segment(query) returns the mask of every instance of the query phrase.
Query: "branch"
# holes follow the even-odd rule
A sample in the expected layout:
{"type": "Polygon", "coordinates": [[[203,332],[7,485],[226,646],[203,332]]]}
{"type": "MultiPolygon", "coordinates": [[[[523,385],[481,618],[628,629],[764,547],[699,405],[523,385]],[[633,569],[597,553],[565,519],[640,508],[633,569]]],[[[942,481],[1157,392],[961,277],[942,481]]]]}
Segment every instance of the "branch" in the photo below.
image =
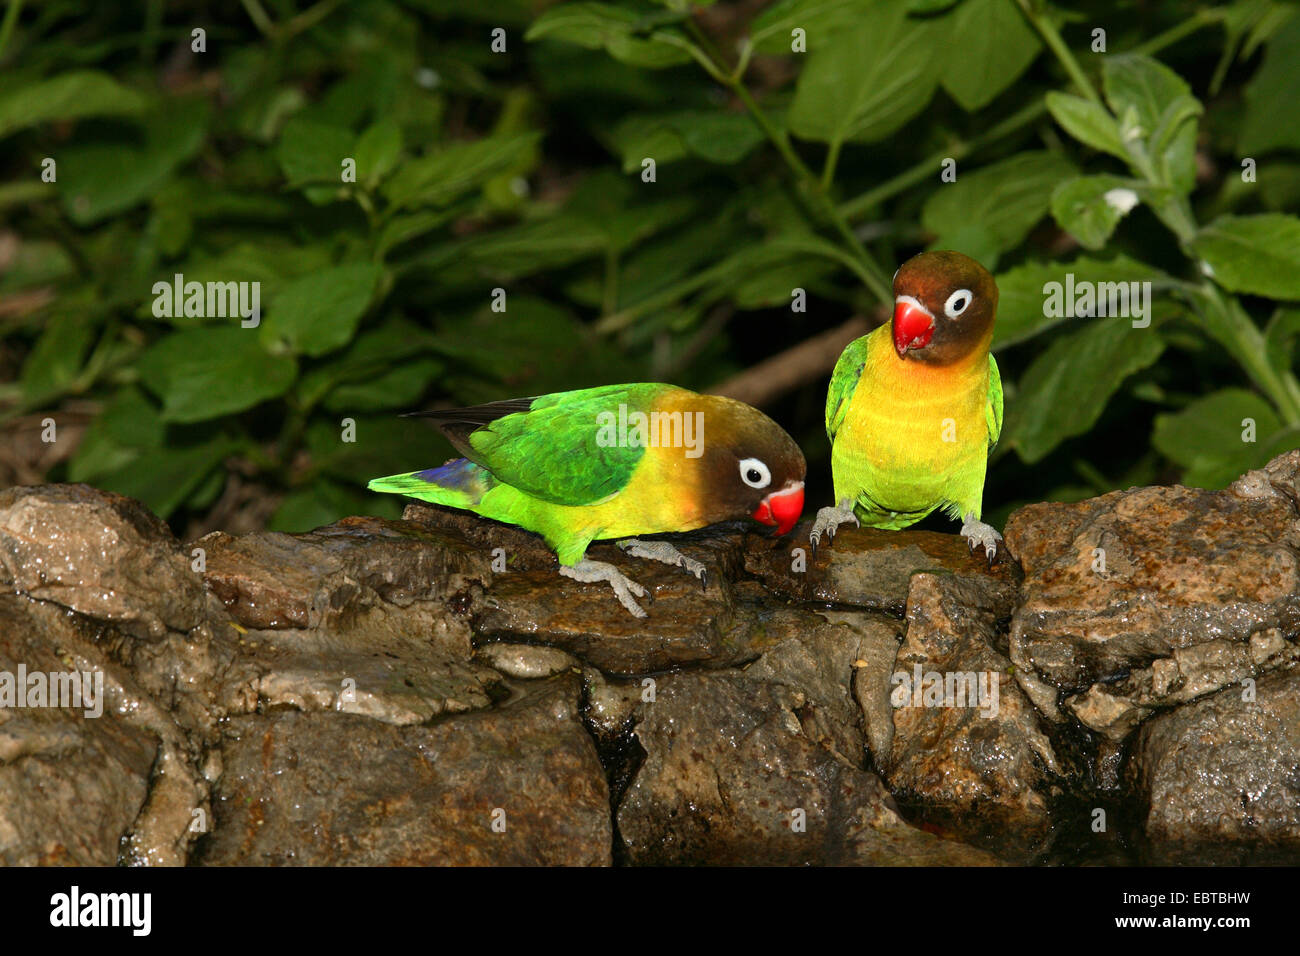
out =
{"type": "Polygon", "coordinates": [[[844,348],[853,340],[869,332],[880,323],[861,316],[855,316],[837,327],[817,335],[773,356],[709,389],[709,393],[737,399],[760,408],[795,390],[820,379],[828,377],[844,348]]]}

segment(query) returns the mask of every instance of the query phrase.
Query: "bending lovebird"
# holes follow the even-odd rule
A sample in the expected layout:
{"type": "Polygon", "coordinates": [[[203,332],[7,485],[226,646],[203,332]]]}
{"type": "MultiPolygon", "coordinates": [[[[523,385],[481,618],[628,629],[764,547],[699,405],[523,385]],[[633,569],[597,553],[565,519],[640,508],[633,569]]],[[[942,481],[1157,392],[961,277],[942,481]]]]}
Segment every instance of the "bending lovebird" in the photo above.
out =
{"type": "Polygon", "coordinates": [[[372,480],[368,487],[468,511],[539,533],[557,554],[561,574],[581,582],[609,582],[622,605],[637,618],[646,615],[635,599],[650,593],[610,564],[585,558],[590,541],[613,538],[626,554],[677,565],[707,584],[706,568],[664,541],[640,541],[638,535],[688,531],[723,521],[751,517],[785,535],[802,514],[805,459],[794,441],[770,418],[742,402],[662,384],[624,384],[417,414],[431,419],[464,457],[434,468],[372,480]]]}
{"type": "Polygon", "coordinates": [[[988,454],[999,437],[1003,419],[1003,396],[998,366],[990,352],[998,295],[993,276],[975,260],[954,251],[933,251],[915,256],[900,267],[892,280],[895,305],[892,321],[849,344],[836,364],[828,392],[825,417],[832,448],[832,467],[836,507],[820,508],[810,536],[814,549],[824,534],[832,539],[839,524],[862,521],[877,528],[902,529],[940,508],[951,518],[960,520],[971,550],[982,546],[990,564],[997,555],[1001,534],[980,520],[988,454]]]}

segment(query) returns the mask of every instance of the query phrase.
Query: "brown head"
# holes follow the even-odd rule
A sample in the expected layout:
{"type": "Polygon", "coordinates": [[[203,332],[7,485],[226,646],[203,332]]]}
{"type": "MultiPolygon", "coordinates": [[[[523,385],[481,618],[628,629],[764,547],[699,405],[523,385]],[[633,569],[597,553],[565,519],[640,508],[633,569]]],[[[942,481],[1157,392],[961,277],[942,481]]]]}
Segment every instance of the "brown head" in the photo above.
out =
{"type": "Polygon", "coordinates": [[[696,465],[700,470],[695,486],[701,498],[701,510],[713,522],[749,517],[776,528],[779,534],[786,534],[799,519],[803,505],[806,464],[803,454],[792,438],[768,416],[746,404],[719,396],[694,396],[693,405],[704,413],[705,428],[702,454],[696,465]]]}
{"type": "Polygon", "coordinates": [[[895,301],[892,331],[895,348],[900,359],[923,362],[932,365],[949,365],[968,357],[978,350],[986,350],[991,339],[998,298],[997,286],[991,274],[974,259],[956,251],[933,251],[919,254],[905,262],[896,272],[893,282],[895,301]]]}

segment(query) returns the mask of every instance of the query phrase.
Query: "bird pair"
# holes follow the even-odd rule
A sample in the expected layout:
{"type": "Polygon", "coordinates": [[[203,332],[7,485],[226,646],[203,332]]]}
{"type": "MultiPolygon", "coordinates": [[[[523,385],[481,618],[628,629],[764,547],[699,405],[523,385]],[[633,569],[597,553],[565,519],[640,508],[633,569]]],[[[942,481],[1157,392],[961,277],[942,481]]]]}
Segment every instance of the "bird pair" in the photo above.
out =
{"type": "MultiPolygon", "coordinates": [[[[802,514],[806,462],[792,438],[766,415],[743,403],[662,384],[614,385],[426,413],[463,456],[439,467],[372,480],[368,487],[468,511],[539,533],[558,556],[561,574],[580,582],[607,582],[631,615],[646,616],[637,600],[649,592],[610,564],[585,558],[591,540],[612,539],[628,555],[676,565],[706,582],[706,568],[663,540],[642,540],[637,536],[688,530],[748,516],[786,535],[802,514]]],[[[901,530],[939,509],[962,522],[961,534],[993,560],[1002,537],[980,519],[987,455],[1001,433],[1003,402],[999,371],[990,351],[998,294],[994,279],[978,262],[955,251],[922,252],[899,268],[893,279],[895,306],[891,322],[849,344],[836,364],[828,391],[825,421],[831,444],[836,505],[820,509],[809,536],[814,548],[845,522],[901,530]]]]}

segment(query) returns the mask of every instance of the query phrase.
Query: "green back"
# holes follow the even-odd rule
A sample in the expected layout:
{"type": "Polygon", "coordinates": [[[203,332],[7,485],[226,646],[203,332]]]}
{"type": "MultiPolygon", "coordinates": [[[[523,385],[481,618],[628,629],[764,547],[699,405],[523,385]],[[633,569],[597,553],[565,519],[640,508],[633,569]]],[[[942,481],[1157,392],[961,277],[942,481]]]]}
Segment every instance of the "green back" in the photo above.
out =
{"type": "Polygon", "coordinates": [[[528,411],[507,415],[473,432],[468,439],[470,459],[486,468],[500,481],[537,498],[557,504],[577,506],[598,502],[624,488],[647,450],[643,447],[602,446],[598,440],[601,413],[618,415],[620,403],[630,411],[646,411],[666,387],[657,383],[607,386],[547,395],[535,399],[528,411]]]}

